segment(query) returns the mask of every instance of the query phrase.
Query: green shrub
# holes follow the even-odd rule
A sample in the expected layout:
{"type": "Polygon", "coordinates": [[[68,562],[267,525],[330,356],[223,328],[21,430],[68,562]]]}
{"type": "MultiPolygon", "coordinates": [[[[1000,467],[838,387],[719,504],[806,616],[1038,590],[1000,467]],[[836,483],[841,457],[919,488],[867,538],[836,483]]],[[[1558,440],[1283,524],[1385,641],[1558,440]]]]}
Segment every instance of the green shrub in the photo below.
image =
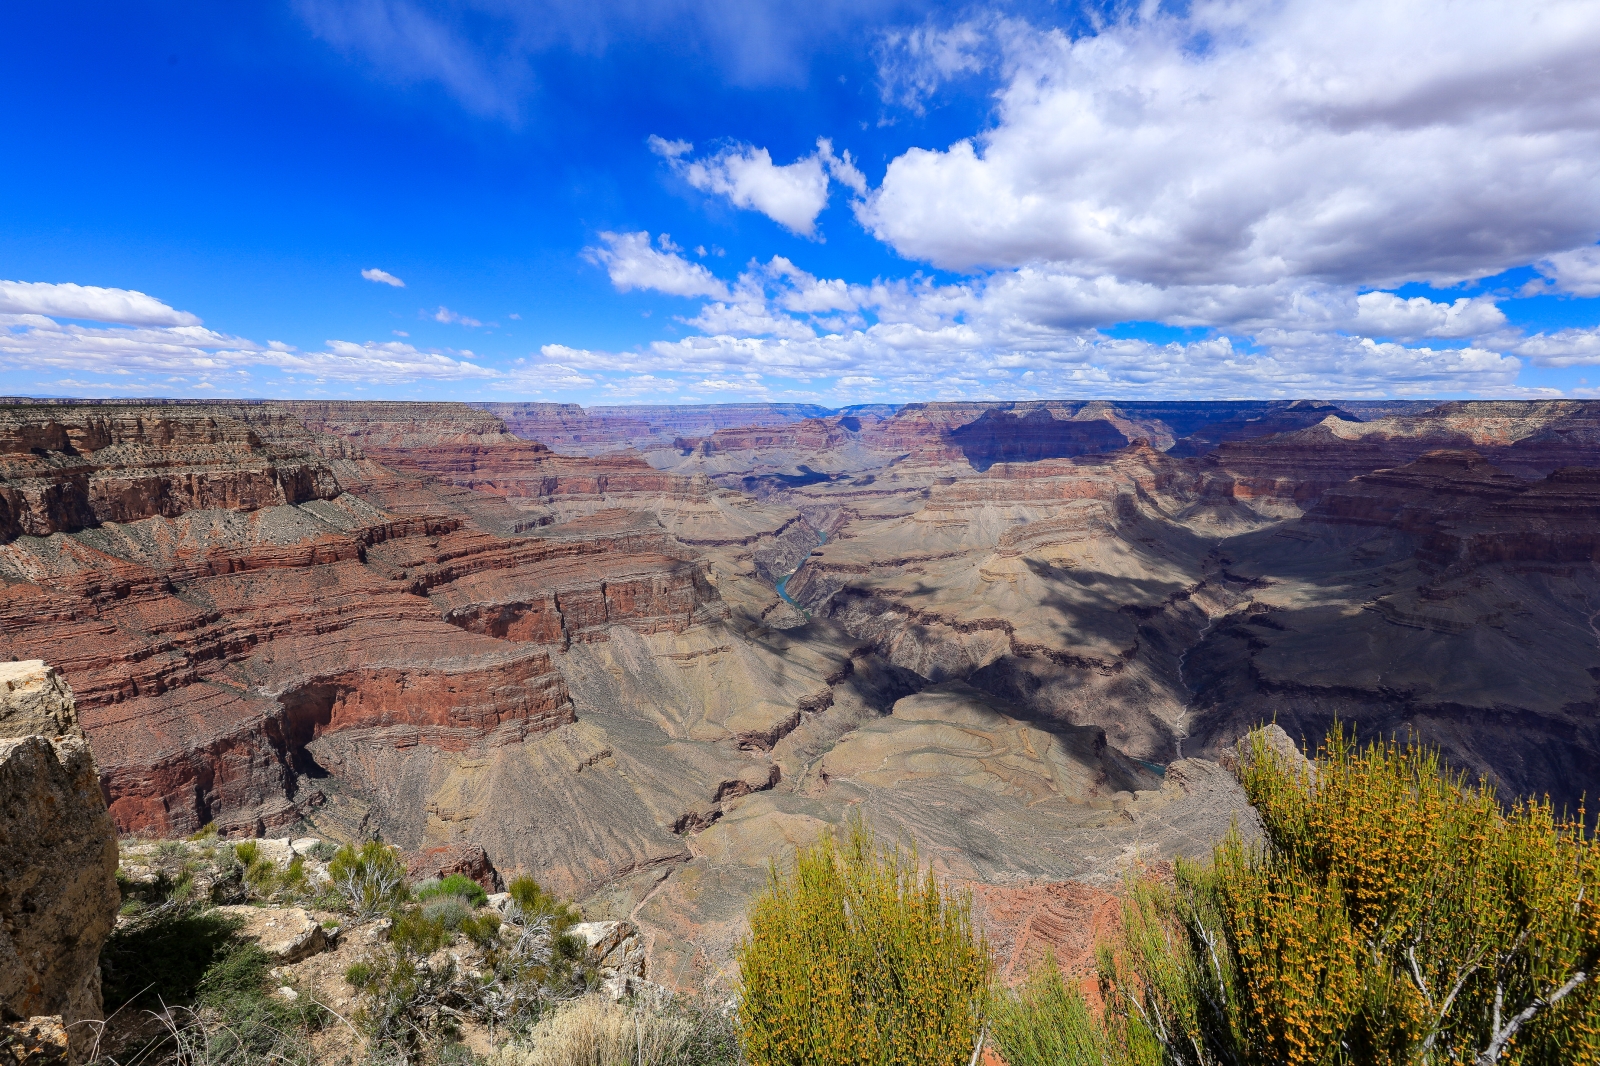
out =
{"type": "Polygon", "coordinates": [[[449,932],[454,932],[460,929],[464,922],[472,917],[472,911],[461,898],[453,895],[441,895],[430,899],[422,904],[421,913],[427,919],[440,925],[449,932]]]}
{"type": "Polygon", "coordinates": [[[440,949],[450,942],[450,931],[442,921],[430,916],[421,909],[408,909],[395,916],[389,932],[389,939],[396,947],[415,955],[425,957],[440,949]]]}
{"type": "Polygon", "coordinates": [[[1052,954],[1048,956],[1017,991],[997,993],[991,1005],[990,1040],[1009,1066],[1122,1066],[1157,1066],[1162,1062],[1160,1046],[1147,1041],[1137,1048],[1128,1048],[1097,1022],[1080,990],[1064,981],[1052,954]]]}
{"type": "Polygon", "coordinates": [[[738,1021],[746,1058],[752,1066],[826,1066],[863,1063],[955,1066],[969,1062],[983,1025],[991,963],[986,943],[973,931],[967,898],[951,895],[918,866],[916,854],[904,855],[896,848],[879,851],[863,822],[855,821],[843,846],[830,837],[798,855],[793,871],[783,875],[774,867],[767,891],[751,905],[750,934],[737,950],[743,987],[738,1021]]]}
{"type": "Polygon", "coordinates": [[[480,948],[488,948],[497,941],[502,922],[498,914],[491,912],[468,916],[460,925],[459,931],[480,948]]]}
{"type": "Polygon", "coordinates": [[[439,892],[459,897],[465,900],[473,907],[481,907],[487,905],[487,894],[480,884],[462,874],[456,873],[448,876],[439,883],[439,892]]]}
{"type": "Polygon", "coordinates": [[[405,877],[405,867],[398,852],[375,839],[359,846],[345,845],[338,850],[328,864],[328,873],[334,889],[358,920],[366,920],[387,913],[409,898],[405,877]]]}

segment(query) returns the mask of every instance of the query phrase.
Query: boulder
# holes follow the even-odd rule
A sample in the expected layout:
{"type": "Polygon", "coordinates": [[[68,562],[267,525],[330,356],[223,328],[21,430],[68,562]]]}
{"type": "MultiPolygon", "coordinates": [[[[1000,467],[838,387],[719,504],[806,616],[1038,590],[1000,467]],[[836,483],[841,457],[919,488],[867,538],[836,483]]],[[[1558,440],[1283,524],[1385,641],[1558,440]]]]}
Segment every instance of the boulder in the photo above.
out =
{"type": "Polygon", "coordinates": [[[41,660],[0,663],[0,739],[13,739],[33,735],[55,737],[71,734],[81,736],[73,693],[60,673],[41,660]]]}
{"type": "Polygon", "coordinates": [[[462,874],[476,882],[488,892],[499,892],[504,886],[500,876],[491,863],[484,849],[477,844],[453,844],[428,848],[407,855],[408,876],[413,880],[448,877],[453,874],[462,874]]]}
{"type": "Polygon", "coordinates": [[[645,977],[645,955],[643,942],[637,927],[630,921],[596,921],[575,924],[568,930],[571,935],[581,938],[586,945],[588,958],[603,978],[614,976],[645,977]]]}
{"type": "Polygon", "coordinates": [[[646,964],[646,947],[637,927],[631,921],[594,921],[575,924],[568,933],[582,939],[587,947],[587,961],[596,969],[603,990],[615,999],[650,991],[657,988],[645,980],[646,964]]]}
{"type": "Polygon", "coordinates": [[[241,922],[237,935],[254,942],[277,963],[284,964],[297,962],[329,950],[336,945],[339,929],[327,930],[308,912],[298,907],[281,907],[223,906],[217,912],[241,922]]]}
{"type": "Polygon", "coordinates": [[[72,693],[58,673],[40,661],[0,664],[0,724],[6,731],[26,727],[40,732],[0,739],[0,957],[0,1025],[22,1023],[40,1016],[60,1015],[75,1056],[82,1057],[94,1040],[89,1026],[81,1023],[102,1017],[100,951],[113,928],[121,900],[116,880],[117,840],[89,748],[77,724],[72,693]]]}
{"type": "Polygon", "coordinates": [[[1225,768],[1237,775],[1252,764],[1254,756],[1253,741],[1258,737],[1262,740],[1266,752],[1296,776],[1307,776],[1314,785],[1318,781],[1316,764],[1306,756],[1288,733],[1274,722],[1253,731],[1238,742],[1234,749],[1223,752],[1219,760],[1225,768]]]}

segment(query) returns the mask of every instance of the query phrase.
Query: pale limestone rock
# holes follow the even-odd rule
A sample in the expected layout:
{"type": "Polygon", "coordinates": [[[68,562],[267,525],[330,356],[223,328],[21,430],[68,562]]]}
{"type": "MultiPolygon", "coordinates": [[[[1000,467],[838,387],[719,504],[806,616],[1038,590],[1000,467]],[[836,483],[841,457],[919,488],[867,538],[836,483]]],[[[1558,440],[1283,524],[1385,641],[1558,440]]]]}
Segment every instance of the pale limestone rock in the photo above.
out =
{"type": "Polygon", "coordinates": [[[79,732],[74,698],[70,688],[57,670],[40,659],[16,662],[0,663],[0,738],[17,738],[38,734],[50,738],[79,732]]]}
{"type": "Polygon", "coordinates": [[[82,1056],[94,1039],[88,1026],[79,1023],[100,1018],[102,1011],[99,954],[114,925],[121,898],[116,882],[117,848],[115,829],[105,805],[92,755],[78,725],[72,693],[59,674],[41,662],[0,664],[0,749],[0,1022],[16,1022],[36,1016],[61,1015],[75,1056],[82,1056]],[[24,727],[40,732],[18,736],[11,730],[24,727]]]}
{"type": "Polygon", "coordinates": [[[582,938],[586,945],[589,958],[604,979],[615,976],[643,978],[645,974],[645,954],[643,942],[637,927],[630,921],[598,921],[574,924],[569,930],[569,934],[582,938]]]}
{"type": "Polygon", "coordinates": [[[336,943],[337,931],[325,930],[316,919],[299,907],[266,908],[246,906],[226,906],[218,908],[219,913],[239,920],[241,924],[237,935],[254,942],[276,962],[286,964],[300,961],[330,949],[336,943]]]}

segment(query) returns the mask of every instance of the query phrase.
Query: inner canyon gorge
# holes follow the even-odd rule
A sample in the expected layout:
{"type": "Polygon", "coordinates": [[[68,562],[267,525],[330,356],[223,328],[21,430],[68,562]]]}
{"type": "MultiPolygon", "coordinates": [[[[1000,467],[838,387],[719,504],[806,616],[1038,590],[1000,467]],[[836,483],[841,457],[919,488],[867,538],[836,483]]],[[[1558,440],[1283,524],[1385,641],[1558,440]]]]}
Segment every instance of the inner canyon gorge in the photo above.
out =
{"type": "Polygon", "coordinates": [[[0,400],[0,659],[48,661],[70,685],[111,817],[123,836],[173,838],[213,825],[225,837],[303,835],[348,842],[376,835],[408,852],[477,847],[505,878],[527,872],[598,919],[631,919],[644,935],[650,979],[683,990],[721,977],[769,869],[857,811],[974,892],[974,906],[1015,971],[1082,932],[1133,864],[1209,855],[1216,840],[1254,817],[1225,761],[1239,737],[1264,722],[1313,745],[1336,720],[1368,736],[1418,736],[1469,777],[1575,809],[1600,781],[1600,401],[1314,401],[930,403],[827,409],[792,403],[606,408],[544,403],[36,401],[0,400]]]}

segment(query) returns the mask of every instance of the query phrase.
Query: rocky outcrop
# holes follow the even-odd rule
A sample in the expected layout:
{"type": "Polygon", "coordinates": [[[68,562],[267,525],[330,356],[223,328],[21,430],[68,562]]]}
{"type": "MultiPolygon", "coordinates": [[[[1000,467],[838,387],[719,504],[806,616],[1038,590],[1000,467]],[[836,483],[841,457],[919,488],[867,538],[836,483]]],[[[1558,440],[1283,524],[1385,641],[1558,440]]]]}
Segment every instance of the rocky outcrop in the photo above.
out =
{"type": "Polygon", "coordinates": [[[337,944],[339,928],[326,928],[301,907],[266,907],[231,905],[217,908],[217,913],[236,923],[235,935],[258,946],[276,964],[292,964],[329,950],[337,944]]]}
{"type": "Polygon", "coordinates": [[[1049,410],[1036,409],[1020,416],[1004,411],[987,411],[976,420],[956,428],[948,434],[976,470],[986,470],[995,463],[1026,462],[1114,451],[1127,445],[1130,441],[1115,425],[1103,418],[1075,419],[1056,418],[1049,410]]]}
{"type": "Polygon", "coordinates": [[[0,722],[31,721],[46,731],[0,739],[0,901],[0,1029],[10,1029],[9,1039],[30,1039],[51,1025],[40,1017],[55,1016],[64,1027],[76,1055],[94,1042],[87,1022],[101,1017],[100,951],[112,929],[120,902],[116,880],[117,844],[88,745],[73,721],[72,694],[54,670],[37,661],[0,663],[0,722]]]}
{"type": "Polygon", "coordinates": [[[77,717],[76,704],[72,691],[58,671],[40,660],[25,662],[0,663],[0,739],[15,739],[36,735],[52,738],[81,734],[77,717]]]}
{"type": "Polygon", "coordinates": [[[474,844],[453,844],[427,848],[407,856],[407,871],[409,879],[416,881],[432,878],[442,879],[457,874],[470,878],[490,893],[500,893],[505,886],[501,877],[495,869],[482,846],[474,844]]]}

